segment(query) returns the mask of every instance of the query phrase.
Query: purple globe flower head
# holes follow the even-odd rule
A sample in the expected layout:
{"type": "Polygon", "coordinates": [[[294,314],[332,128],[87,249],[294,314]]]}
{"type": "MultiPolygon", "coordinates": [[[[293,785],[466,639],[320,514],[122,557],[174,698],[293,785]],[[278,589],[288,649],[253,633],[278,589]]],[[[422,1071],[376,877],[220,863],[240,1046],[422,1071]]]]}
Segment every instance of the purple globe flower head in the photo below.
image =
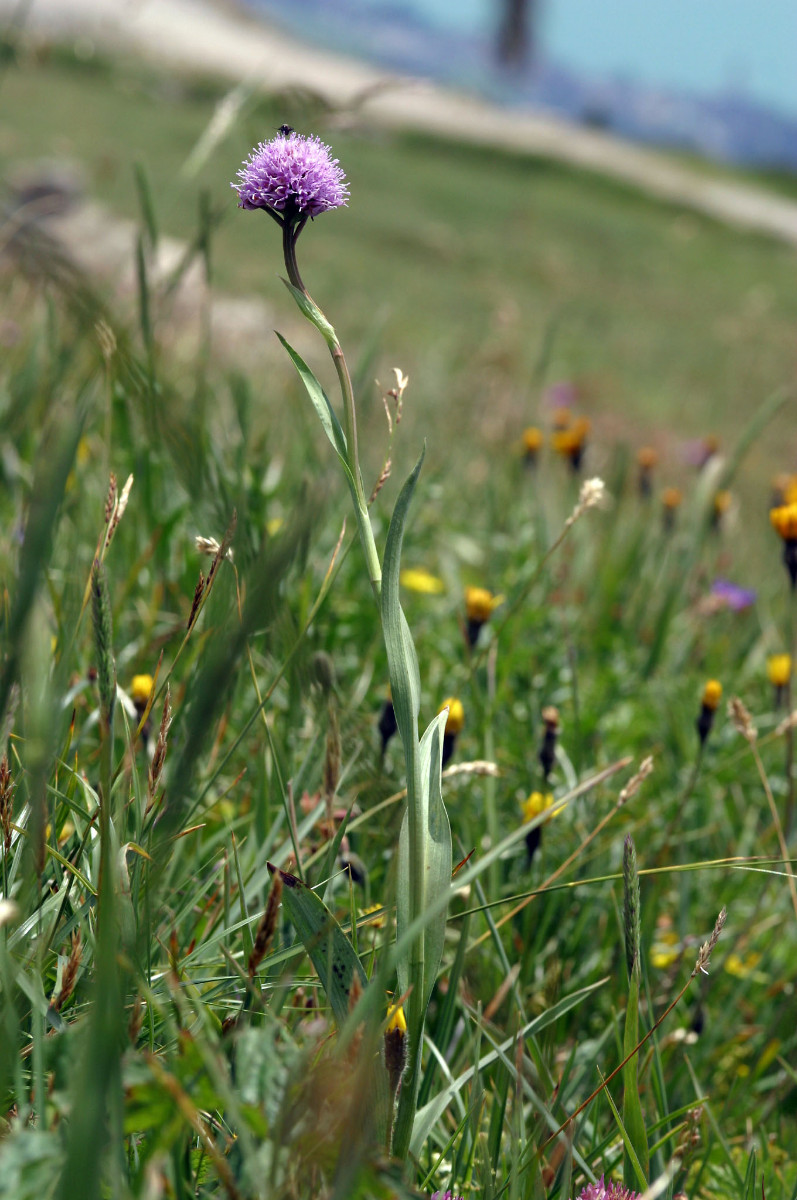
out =
{"type": "Polygon", "coordinates": [[[239,207],[249,210],[263,209],[283,224],[300,224],[324,212],[347,204],[349,192],[344,173],[337,159],[332,158],[331,149],[316,136],[301,135],[284,125],[283,132],[254,148],[238,173],[238,181],[231,184],[238,194],[239,207]]]}
{"type": "Polygon", "coordinates": [[[605,1184],[603,1174],[597,1183],[587,1185],[578,1196],[576,1200],[638,1200],[639,1194],[624,1188],[620,1185],[612,1183],[605,1184]]]}
{"type": "Polygon", "coordinates": [[[719,602],[722,607],[735,611],[741,611],[755,604],[757,597],[756,590],[745,588],[724,579],[716,579],[712,585],[711,594],[719,602]]]}

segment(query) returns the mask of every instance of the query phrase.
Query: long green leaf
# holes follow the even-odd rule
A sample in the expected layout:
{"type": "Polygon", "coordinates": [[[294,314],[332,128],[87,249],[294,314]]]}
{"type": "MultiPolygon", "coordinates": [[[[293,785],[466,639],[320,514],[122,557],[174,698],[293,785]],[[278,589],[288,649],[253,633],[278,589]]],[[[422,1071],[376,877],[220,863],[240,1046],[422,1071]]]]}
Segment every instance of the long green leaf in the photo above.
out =
{"type": "Polygon", "coordinates": [[[293,297],[302,314],[318,329],[330,348],[338,345],[337,336],[333,327],[326,317],[308,295],[283,278],[283,282],[293,297]]]}
{"type": "MultiPolygon", "coordinates": [[[[448,714],[444,712],[435,717],[424,734],[419,747],[420,768],[426,837],[425,891],[427,898],[434,899],[449,888],[452,868],[452,851],[450,825],[443,802],[441,781],[442,734],[448,714]]],[[[442,956],[447,914],[444,908],[428,922],[423,931],[424,953],[423,1008],[428,1006],[442,956]]],[[[399,928],[406,928],[410,923],[409,866],[410,849],[409,828],[409,813],[405,812],[400,834],[398,852],[397,921],[399,928]]],[[[409,982],[407,957],[402,957],[397,965],[400,992],[406,992],[409,982]]]]}
{"type": "MultiPolygon", "coordinates": [[[[393,1134],[393,1152],[397,1158],[407,1158],[419,1085],[424,1022],[433,975],[425,966],[427,930],[435,930],[441,920],[444,926],[446,906],[442,901],[450,885],[450,848],[449,853],[449,877],[441,887],[437,878],[441,856],[435,864],[436,896],[426,892],[430,867],[429,840],[429,803],[432,738],[437,746],[436,763],[439,790],[440,758],[438,725],[434,723],[422,755],[418,735],[418,720],[420,705],[420,677],[416,652],[399,597],[400,560],[406,519],[424,456],[423,452],[399,495],[391,520],[385,547],[381,600],[383,632],[387,654],[393,705],[404,751],[407,791],[407,807],[400,841],[399,874],[397,885],[397,931],[396,964],[401,992],[410,991],[407,1007],[408,1057],[393,1134]],[[426,915],[428,899],[439,901],[439,906],[415,933],[402,941],[402,935],[426,915]]],[[[435,820],[439,838],[444,838],[438,815],[435,820]]],[[[438,933],[431,933],[433,950],[438,933]]],[[[439,957],[433,965],[436,975],[439,957]]]]}
{"type": "Polygon", "coordinates": [[[400,562],[406,518],[425,454],[425,448],[401,490],[392,515],[384,553],[382,591],[382,616],[391,687],[391,696],[397,724],[406,755],[408,746],[418,747],[418,719],[420,708],[420,677],[416,652],[408,625],[400,604],[399,588],[400,562]]]}
{"type": "Polygon", "coordinates": [[[344,469],[350,487],[355,486],[347,460],[347,445],[345,435],[338,418],[318,379],[300,356],[278,331],[276,335],[291,359],[314,407],[328,439],[335,450],[344,469]]]}
{"type": "Polygon", "coordinates": [[[317,971],[338,1025],[343,1025],[350,1012],[349,995],[353,978],[357,976],[364,990],[367,985],[367,977],[357,954],[332,914],[317,895],[297,877],[269,864],[270,873],[278,872],[283,884],[282,900],[285,910],[317,971]]]}
{"type": "MultiPolygon", "coordinates": [[[[639,1187],[644,1191],[647,1187],[647,1173],[643,1171],[642,1166],[637,1156],[629,1134],[614,1102],[608,1088],[604,1088],[605,1095],[616,1121],[624,1146],[624,1155],[630,1165],[630,1169],[633,1177],[632,1184],[639,1187]]],[[[601,1080],[603,1076],[601,1072],[601,1080]]]]}

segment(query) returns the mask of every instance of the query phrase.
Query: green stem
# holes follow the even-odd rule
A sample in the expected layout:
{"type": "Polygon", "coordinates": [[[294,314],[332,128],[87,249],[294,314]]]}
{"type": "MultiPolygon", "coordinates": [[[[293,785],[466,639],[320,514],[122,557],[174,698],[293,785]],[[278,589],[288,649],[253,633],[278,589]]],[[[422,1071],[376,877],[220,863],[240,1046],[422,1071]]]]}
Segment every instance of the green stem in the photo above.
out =
{"type": "MultiPolygon", "coordinates": [[[[343,423],[347,452],[347,463],[353,482],[355,516],[372,588],[377,602],[380,598],[382,575],[380,561],[371,524],[360,470],[356,408],[351,378],[343,351],[338,339],[326,337],[338,378],[343,404],[343,423]]],[[[307,290],[300,275],[296,254],[296,242],[306,222],[306,217],[298,223],[280,219],[283,235],[283,253],[288,277],[292,285],[302,293],[326,322],[326,318],[307,290]]],[[[331,332],[332,326],[327,322],[331,332]]]]}
{"type": "MultiPolygon", "coordinates": [[[[790,725],[785,732],[785,767],[787,791],[784,819],[784,831],[787,839],[790,835],[793,821],[795,794],[794,761],[794,729],[790,725]]],[[[789,611],[788,645],[791,658],[791,667],[786,687],[786,710],[789,715],[792,710],[793,691],[792,678],[797,650],[797,620],[795,620],[795,603],[797,603],[797,595],[792,587],[790,596],[789,611]]]]}

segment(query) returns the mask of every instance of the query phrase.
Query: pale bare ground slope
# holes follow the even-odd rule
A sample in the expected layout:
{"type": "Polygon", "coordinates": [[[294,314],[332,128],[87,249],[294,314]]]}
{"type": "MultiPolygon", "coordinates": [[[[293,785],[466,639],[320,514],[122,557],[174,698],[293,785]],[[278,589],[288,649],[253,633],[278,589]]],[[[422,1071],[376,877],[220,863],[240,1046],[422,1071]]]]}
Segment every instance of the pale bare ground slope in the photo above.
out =
{"type": "Polygon", "coordinates": [[[105,46],[120,46],[177,67],[201,70],[268,89],[311,87],[338,108],[356,107],[362,116],[380,125],[417,130],[483,145],[546,156],[629,183],[659,198],[692,208],[736,227],[763,233],[797,246],[797,203],[750,185],[706,176],[658,152],[648,150],[603,132],[585,129],[545,114],[509,111],[462,92],[386,73],[360,61],[317,50],[253,19],[233,4],[201,0],[21,0],[0,0],[0,20],[21,20],[33,36],[86,37],[105,46]]]}

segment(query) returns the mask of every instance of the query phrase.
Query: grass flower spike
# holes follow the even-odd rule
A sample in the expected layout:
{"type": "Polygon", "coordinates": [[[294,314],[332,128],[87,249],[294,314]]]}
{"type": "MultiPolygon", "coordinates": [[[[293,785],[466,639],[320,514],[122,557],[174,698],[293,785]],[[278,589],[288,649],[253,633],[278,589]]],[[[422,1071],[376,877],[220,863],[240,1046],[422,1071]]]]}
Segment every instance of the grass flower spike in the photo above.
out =
{"type": "Polygon", "coordinates": [[[248,210],[263,209],[282,223],[293,224],[302,223],[332,209],[346,205],[349,194],[344,172],[337,159],[332,158],[331,149],[316,136],[305,136],[291,131],[263,142],[254,148],[238,173],[238,182],[230,184],[239,194],[239,207],[248,210]]]}

